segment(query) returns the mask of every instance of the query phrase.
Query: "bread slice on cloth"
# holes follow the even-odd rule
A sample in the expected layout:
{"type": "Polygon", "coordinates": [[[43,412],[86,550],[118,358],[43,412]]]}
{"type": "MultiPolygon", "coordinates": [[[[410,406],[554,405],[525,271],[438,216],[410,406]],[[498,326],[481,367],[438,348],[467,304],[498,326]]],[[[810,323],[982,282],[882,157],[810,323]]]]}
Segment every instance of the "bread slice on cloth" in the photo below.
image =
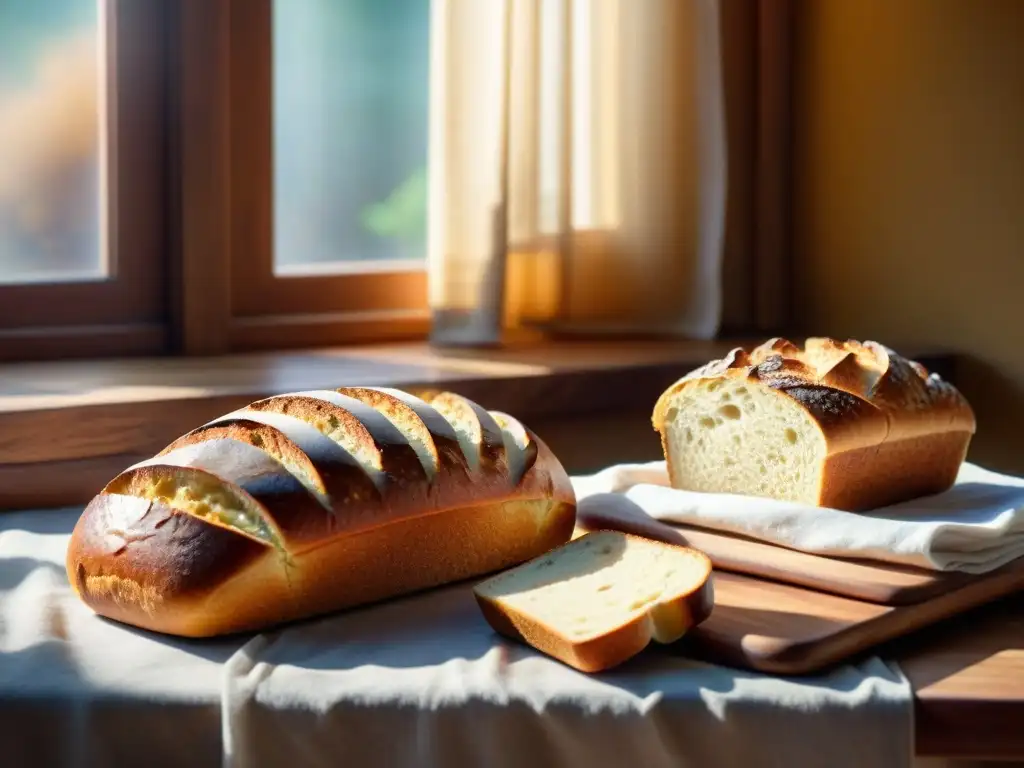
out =
{"type": "Polygon", "coordinates": [[[672,643],[710,616],[714,601],[711,561],[699,551],[615,531],[595,531],[584,535],[529,562],[495,576],[475,587],[474,593],[487,622],[500,634],[523,642],[579,670],[591,673],[609,669],[636,655],[652,642],[672,643]]]}

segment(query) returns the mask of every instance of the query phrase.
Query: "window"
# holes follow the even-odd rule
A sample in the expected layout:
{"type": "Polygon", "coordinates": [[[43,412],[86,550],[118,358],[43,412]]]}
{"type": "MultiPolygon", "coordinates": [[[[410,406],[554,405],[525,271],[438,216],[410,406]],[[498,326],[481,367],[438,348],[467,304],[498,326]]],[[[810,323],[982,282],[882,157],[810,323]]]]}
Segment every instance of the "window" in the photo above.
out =
{"type": "Polygon", "coordinates": [[[165,310],[161,274],[163,263],[163,128],[160,35],[159,5],[149,1],[105,0],[0,0],[0,359],[52,356],[124,354],[159,351],[165,345],[165,310]]]}
{"type": "MultiPolygon", "coordinates": [[[[431,0],[0,0],[0,359],[176,352],[191,354],[425,337],[429,323],[425,269],[429,76],[431,60],[431,0]]],[[[778,296],[785,199],[787,45],[782,2],[724,13],[735,53],[726,57],[739,117],[730,121],[730,196],[744,208],[727,219],[744,223],[753,209],[743,190],[756,178],[758,237],[766,242],[763,272],[778,276],[758,298],[778,296]],[[754,66],[757,55],[778,66],[754,66]]],[[[580,174],[588,165],[575,164],[573,185],[590,191],[563,199],[584,219],[617,215],[616,190],[580,174]]],[[[614,101],[591,98],[605,74],[580,38],[568,49],[581,73],[577,111],[599,113],[614,101]]],[[[598,118],[592,126],[572,125],[574,141],[594,155],[618,136],[598,118]]],[[[455,217],[489,233],[490,218],[458,211],[455,217]]],[[[733,298],[737,326],[747,323],[751,301],[733,298]]],[[[737,259],[729,284],[755,271],[737,259]]],[[[729,252],[754,253],[737,239],[729,252]]],[[[553,169],[548,141],[541,166],[553,169]]],[[[520,279],[518,293],[539,292],[520,279]]],[[[478,192],[472,182],[465,185],[467,199],[478,192]]]]}
{"type": "Polygon", "coordinates": [[[109,271],[100,224],[101,155],[105,154],[100,130],[102,103],[101,77],[102,31],[95,5],[57,0],[29,4],[6,1],[0,8],[0,145],[4,158],[0,167],[0,281],[7,284],[92,280],[108,277],[109,271]]]}
{"type": "Polygon", "coordinates": [[[179,3],[165,0],[0,0],[0,358],[7,359],[268,348],[423,335],[426,330],[425,244],[429,3],[418,0],[218,0],[179,3]]]}
{"type": "Polygon", "coordinates": [[[243,348],[287,346],[422,334],[426,329],[425,248],[429,3],[416,0],[250,0],[233,3],[231,11],[231,95],[232,345],[243,348]]]}
{"type": "Polygon", "coordinates": [[[274,266],[276,275],[321,274],[356,264],[362,267],[388,266],[419,269],[425,253],[429,3],[418,0],[275,0],[272,10],[272,97],[274,185],[274,266]]]}

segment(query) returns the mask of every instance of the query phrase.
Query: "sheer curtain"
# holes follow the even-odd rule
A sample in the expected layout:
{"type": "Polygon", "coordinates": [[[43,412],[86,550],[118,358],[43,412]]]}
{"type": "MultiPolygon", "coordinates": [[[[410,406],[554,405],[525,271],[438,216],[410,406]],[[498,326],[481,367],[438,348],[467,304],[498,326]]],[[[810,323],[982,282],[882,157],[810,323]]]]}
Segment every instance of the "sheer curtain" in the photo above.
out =
{"type": "Polygon", "coordinates": [[[722,273],[729,177],[720,0],[434,0],[432,13],[428,269],[434,340],[443,343],[498,343],[509,330],[534,326],[564,332],[667,332],[698,339],[715,336],[722,319],[722,273]]]}

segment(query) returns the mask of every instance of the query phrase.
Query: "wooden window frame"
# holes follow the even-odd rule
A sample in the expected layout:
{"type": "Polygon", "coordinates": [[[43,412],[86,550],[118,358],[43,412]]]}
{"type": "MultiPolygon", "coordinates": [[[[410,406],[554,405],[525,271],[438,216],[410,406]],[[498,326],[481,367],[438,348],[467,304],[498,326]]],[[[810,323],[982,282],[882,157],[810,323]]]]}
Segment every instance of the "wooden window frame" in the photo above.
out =
{"type": "Polygon", "coordinates": [[[178,302],[181,350],[194,354],[425,338],[428,330],[426,272],[424,268],[365,269],[338,264],[336,273],[320,269],[314,275],[274,274],[273,227],[272,0],[183,0],[179,45],[181,161],[181,250],[182,300],[178,302]]]}
{"type": "Polygon", "coordinates": [[[110,275],[92,280],[0,285],[0,361],[64,357],[124,356],[163,352],[167,343],[165,284],[166,210],[165,166],[164,29],[166,4],[158,0],[100,0],[99,31],[106,71],[100,74],[103,112],[99,120],[100,152],[106,194],[101,197],[101,248],[106,251],[110,275]]]}

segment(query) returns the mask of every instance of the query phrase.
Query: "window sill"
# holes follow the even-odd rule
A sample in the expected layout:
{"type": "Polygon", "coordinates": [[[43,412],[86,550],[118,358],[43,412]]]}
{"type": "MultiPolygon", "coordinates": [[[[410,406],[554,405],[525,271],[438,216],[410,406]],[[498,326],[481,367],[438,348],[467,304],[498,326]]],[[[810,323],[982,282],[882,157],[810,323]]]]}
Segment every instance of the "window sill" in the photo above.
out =
{"type": "MultiPolygon", "coordinates": [[[[454,389],[487,407],[515,414],[547,439],[539,425],[575,419],[575,423],[621,414],[649,429],[644,421],[660,392],[682,374],[742,343],[741,339],[709,342],[680,341],[569,342],[519,345],[499,350],[437,350],[420,343],[207,357],[30,363],[0,366],[0,509],[65,506],[84,503],[123,467],[152,455],[187,430],[257,399],[284,392],[351,385],[376,385],[411,389],[428,387],[454,389]]],[[[953,357],[937,352],[906,350],[925,365],[951,378],[953,357]]],[[[593,439],[593,433],[572,431],[579,441],[593,439]]]]}

